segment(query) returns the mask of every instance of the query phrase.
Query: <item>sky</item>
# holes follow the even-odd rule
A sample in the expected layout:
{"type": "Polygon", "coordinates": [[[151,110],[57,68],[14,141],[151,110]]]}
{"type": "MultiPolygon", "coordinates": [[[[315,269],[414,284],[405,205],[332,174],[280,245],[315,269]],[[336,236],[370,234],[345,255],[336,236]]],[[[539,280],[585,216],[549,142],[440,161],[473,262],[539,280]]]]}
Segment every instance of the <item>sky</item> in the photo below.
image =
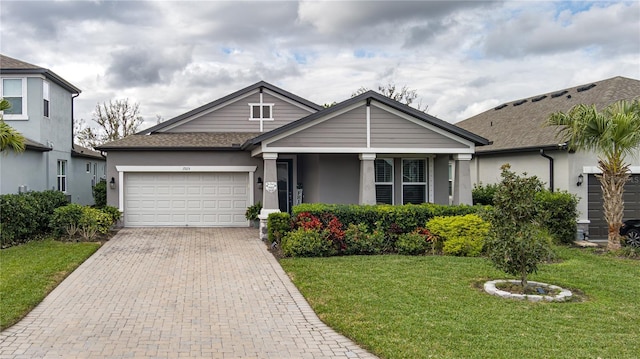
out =
{"type": "Polygon", "coordinates": [[[262,80],[319,104],[345,101],[360,87],[372,89],[392,83],[414,89],[430,115],[455,123],[506,102],[618,76],[640,79],[640,1],[252,1],[4,1],[0,1],[0,53],[49,69],[81,89],[82,93],[75,101],[75,117],[92,125],[92,114],[97,104],[125,98],[138,103],[145,122],[140,129],[155,125],[159,116],[167,120],[262,80]]]}

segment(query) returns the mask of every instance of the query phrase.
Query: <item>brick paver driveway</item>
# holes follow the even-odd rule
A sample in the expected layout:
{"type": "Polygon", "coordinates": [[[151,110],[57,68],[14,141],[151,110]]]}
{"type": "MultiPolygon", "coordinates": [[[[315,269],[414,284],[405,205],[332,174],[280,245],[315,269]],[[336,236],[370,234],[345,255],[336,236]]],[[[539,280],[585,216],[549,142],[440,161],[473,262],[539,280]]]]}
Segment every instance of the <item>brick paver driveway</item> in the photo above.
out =
{"type": "Polygon", "coordinates": [[[142,229],[123,229],[66,279],[34,310],[18,324],[0,333],[0,358],[314,358],[363,358],[372,356],[347,339],[324,325],[313,312],[272,256],[258,239],[256,229],[200,228],[146,228],[142,229]]]}

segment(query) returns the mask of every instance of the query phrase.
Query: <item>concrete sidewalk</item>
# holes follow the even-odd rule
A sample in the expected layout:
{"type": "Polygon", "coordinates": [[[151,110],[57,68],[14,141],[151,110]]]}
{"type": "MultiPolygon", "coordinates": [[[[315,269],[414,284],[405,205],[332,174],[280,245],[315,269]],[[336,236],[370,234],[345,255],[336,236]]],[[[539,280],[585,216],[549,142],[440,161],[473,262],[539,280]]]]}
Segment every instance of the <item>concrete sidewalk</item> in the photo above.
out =
{"type": "Polygon", "coordinates": [[[44,301],[19,323],[0,333],[0,358],[375,358],[351,341],[324,325],[318,318],[258,237],[257,230],[246,228],[141,228],[122,230],[58,286],[44,301]]]}

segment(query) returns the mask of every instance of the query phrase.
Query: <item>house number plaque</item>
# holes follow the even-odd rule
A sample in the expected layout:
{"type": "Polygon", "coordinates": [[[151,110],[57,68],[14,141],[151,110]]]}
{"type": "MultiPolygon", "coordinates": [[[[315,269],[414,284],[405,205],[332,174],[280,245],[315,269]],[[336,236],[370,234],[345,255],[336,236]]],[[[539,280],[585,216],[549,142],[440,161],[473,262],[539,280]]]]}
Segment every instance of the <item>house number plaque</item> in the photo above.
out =
{"type": "Polygon", "coordinates": [[[273,193],[277,191],[277,182],[266,182],[264,186],[266,191],[270,193],[273,193]]]}

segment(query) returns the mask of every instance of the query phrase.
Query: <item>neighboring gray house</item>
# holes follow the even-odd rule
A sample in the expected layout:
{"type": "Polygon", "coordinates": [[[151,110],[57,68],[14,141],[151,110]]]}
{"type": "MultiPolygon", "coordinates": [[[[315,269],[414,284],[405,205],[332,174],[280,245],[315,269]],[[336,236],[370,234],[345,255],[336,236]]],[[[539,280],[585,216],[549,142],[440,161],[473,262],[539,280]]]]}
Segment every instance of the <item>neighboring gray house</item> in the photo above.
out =
{"type": "MultiPolygon", "coordinates": [[[[579,232],[588,233],[591,239],[607,238],[607,225],[603,215],[600,184],[593,174],[599,173],[597,166],[597,155],[593,153],[569,152],[556,138],[557,128],[544,126],[550,114],[559,111],[565,112],[577,104],[593,104],[600,110],[612,103],[622,99],[630,100],[640,98],[640,81],[623,77],[615,77],[608,79],[565,89],[558,90],[503,104],[458,123],[455,125],[490,139],[492,144],[478,148],[474,158],[471,162],[471,177],[473,183],[490,184],[500,182],[500,167],[505,163],[509,163],[514,171],[537,176],[555,190],[565,190],[579,196],[579,232]]],[[[632,176],[625,187],[625,218],[640,218],[640,152],[638,155],[630,158],[632,176]]]]}
{"type": "Polygon", "coordinates": [[[259,82],[248,87],[131,136],[102,145],[97,149],[107,152],[108,203],[124,211],[124,226],[249,226],[244,214],[247,207],[259,201],[264,205],[263,213],[275,211],[290,211],[293,205],[303,202],[358,204],[389,203],[393,204],[430,202],[449,204],[448,163],[453,159],[458,174],[454,183],[454,203],[471,203],[471,184],[469,176],[469,163],[477,147],[488,144],[486,139],[374,92],[370,91],[331,107],[325,108],[265,82],[259,82]]]}
{"type": "Polygon", "coordinates": [[[13,107],[3,112],[3,118],[6,123],[21,133],[26,139],[26,152],[17,154],[9,150],[0,156],[0,193],[4,194],[25,191],[40,191],[50,189],[62,191],[75,203],[86,204],[93,204],[92,185],[98,177],[104,177],[105,159],[99,153],[73,145],[73,99],[80,94],[80,90],[50,70],[0,54],[0,95],[11,103],[13,107]],[[90,175],[85,171],[91,166],[90,175]]]}

